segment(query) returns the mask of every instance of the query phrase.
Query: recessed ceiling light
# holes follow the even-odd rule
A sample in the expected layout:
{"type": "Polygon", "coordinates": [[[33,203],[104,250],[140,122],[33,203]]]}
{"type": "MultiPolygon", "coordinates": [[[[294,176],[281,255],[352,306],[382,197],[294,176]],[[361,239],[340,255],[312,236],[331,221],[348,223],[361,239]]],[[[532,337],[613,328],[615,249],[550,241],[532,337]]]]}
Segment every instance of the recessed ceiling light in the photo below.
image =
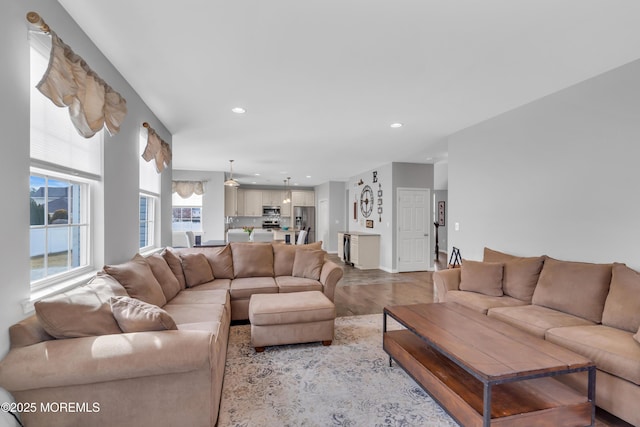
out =
{"type": "Polygon", "coordinates": [[[306,178],[311,178],[311,175],[307,175],[306,178]]]}
{"type": "Polygon", "coordinates": [[[257,184],[257,182],[253,181],[252,184],[257,184]]]}
{"type": "Polygon", "coordinates": [[[403,126],[403,124],[398,122],[394,123],[393,123],[389,126],[392,128],[399,128],[403,126]]]}
{"type": "Polygon", "coordinates": [[[231,111],[237,114],[243,114],[247,111],[244,108],[240,107],[233,107],[231,111]]]}
{"type": "Polygon", "coordinates": [[[260,176],[260,173],[255,173],[254,176],[260,176]]]}

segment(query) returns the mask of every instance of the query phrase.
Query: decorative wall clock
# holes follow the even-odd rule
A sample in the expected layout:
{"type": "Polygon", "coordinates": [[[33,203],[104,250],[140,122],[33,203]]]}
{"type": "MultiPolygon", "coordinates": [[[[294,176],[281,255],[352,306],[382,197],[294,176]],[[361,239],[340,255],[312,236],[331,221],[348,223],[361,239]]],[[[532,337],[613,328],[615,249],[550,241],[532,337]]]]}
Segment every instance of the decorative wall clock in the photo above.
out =
{"type": "Polygon", "coordinates": [[[361,192],[360,203],[360,209],[363,216],[367,218],[371,215],[373,207],[373,198],[374,198],[372,189],[369,185],[365,185],[361,192]]]}

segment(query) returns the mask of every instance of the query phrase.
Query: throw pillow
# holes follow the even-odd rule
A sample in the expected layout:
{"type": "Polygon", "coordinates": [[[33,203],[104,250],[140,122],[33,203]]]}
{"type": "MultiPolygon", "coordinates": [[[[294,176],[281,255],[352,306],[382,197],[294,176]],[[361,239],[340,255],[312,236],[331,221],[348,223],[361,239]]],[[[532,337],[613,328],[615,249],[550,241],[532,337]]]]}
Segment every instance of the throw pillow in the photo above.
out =
{"type": "Polygon", "coordinates": [[[167,301],[168,301],[175,297],[181,290],[178,280],[172,271],[165,259],[161,254],[156,253],[145,258],[150,267],[154,276],[159,283],[167,301]]]}
{"type": "Polygon", "coordinates": [[[136,254],[132,260],[121,264],[113,265],[105,265],[104,270],[124,286],[130,296],[158,306],[162,306],[166,303],[166,299],[160,285],[154,275],[149,265],[144,258],[140,254],[136,254]]]}
{"type": "Polygon", "coordinates": [[[203,253],[188,253],[184,254],[180,254],[187,288],[206,283],[214,280],[214,276],[208,260],[203,253]]]}
{"type": "Polygon", "coordinates": [[[274,272],[275,276],[293,276],[293,266],[295,255],[298,250],[321,250],[322,241],[303,245],[290,245],[279,243],[273,243],[274,263],[274,272]]]}
{"type": "Polygon", "coordinates": [[[562,261],[546,257],[532,300],[532,304],[543,306],[599,323],[601,322],[605,302],[609,289],[612,273],[612,264],[597,264],[578,262],[562,261]]]}
{"type": "Polygon", "coordinates": [[[459,287],[460,290],[476,292],[489,296],[503,296],[502,286],[503,272],[503,263],[485,262],[480,262],[467,260],[463,260],[461,267],[461,279],[459,287]]]}
{"type": "Polygon", "coordinates": [[[308,250],[300,249],[295,252],[295,255],[292,272],[292,276],[306,278],[315,280],[319,280],[321,272],[325,259],[325,251],[321,250],[308,250]]]}
{"type": "Polygon", "coordinates": [[[127,296],[126,289],[112,277],[103,273],[99,273],[88,284],[34,303],[36,315],[44,330],[50,335],[59,339],[102,335],[122,333],[111,312],[109,299],[114,296],[127,296]]]}
{"type": "Polygon", "coordinates": [[[604,307],[602,318],[602,324],[631,332],[636,332],[640,326],[640,273],[635,271],[623,264],[615,263],[612,269],[612,274],[611,283],[604,307]]]}
{"type": "Polygon", "coordinates": [[[162,253],[162,255],[166,261],[178,281],[180,285],[180,289],[186,289],[186,283],[183,270],[181,261],[178,255],[168,248],[165,248],[162,253]]]}
{"type": "Polygon", "coordinates": [[[507,295],[526,302],[531,302],[544,262],[545,256],[533,257],[519,257],[493,250],[485,247],[483,260],[486,262],[500,262],[504,263],[503,279],[503,292],[507,295]]]}
{"type": "Polygon", "coordinates": [[[232,250],[234,278],[259,277],[274,277],[274,255],[271,243],[246,243],[232,242],[230,245],[232,250]]]}
{"type": "Polygon", "coordinates": [[[130,297],[111,297],[109,301],[113,316],[117,322],[121,330],[126,333],[131,332],[157,331],[168,330],[176,330],[177,326],[171,316],[166,311],[161,308],[130,297]]]}
{"type": "Polygon", "coordinates": [[[219,248],[207,248],[202,252],[207,258],[211,266],[215,278],[220,279],[233,279],[234,277],[233,262],[231,249],[229,245],[219,248]]]}

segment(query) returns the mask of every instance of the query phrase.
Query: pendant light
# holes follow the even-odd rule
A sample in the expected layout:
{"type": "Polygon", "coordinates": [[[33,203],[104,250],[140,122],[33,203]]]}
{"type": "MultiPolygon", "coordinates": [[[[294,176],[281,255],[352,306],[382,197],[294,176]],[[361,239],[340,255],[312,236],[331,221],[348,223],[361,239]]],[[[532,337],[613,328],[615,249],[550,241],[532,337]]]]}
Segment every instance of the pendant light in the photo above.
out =
{"type": "Polygon", "coordinates": [[[291,202],[291,193],[289,187],[289,183],[290,177],[289,177],[285,180],[284,181],[284,189],[285,187],[284,195],[283,204],[287,204],[291,202]]]}
{"type": "Polygon", "coordinates": [[[225,186],[233,187],[237,187],[240,185],[233,177],[233,164],[234,160],[229,160],[230,162],[230,172],[229,179],[227,179],[224,183],[225,186]]]}

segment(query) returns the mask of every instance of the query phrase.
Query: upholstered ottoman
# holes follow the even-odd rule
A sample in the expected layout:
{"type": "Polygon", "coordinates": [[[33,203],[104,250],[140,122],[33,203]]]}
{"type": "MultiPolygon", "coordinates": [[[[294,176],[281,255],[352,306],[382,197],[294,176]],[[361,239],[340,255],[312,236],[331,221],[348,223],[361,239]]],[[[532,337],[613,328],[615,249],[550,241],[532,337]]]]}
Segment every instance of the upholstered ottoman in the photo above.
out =
{"type": "Polygon", "coordinates": [[[266,346],[303,343],[322,341],[323,345],[330,345],[333,339],[334,332],[335,306],[321,291],[306,291],[302,292],[270,294],[255,294],[251,296],[249,304],[249,318],[251,325],[251,343],[257,352],[262,352],[266,346]]]}

